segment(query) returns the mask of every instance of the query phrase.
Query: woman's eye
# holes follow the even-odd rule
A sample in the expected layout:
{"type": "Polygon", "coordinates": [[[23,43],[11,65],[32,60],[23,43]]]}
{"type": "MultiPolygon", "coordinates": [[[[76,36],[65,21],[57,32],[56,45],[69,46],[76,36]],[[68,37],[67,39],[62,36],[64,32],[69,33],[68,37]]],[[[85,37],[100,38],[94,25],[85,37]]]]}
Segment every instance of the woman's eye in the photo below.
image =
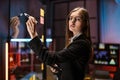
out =
{"type": "Polygon", "coordinates": [[[79,21],[82,19],[78,17],[77,16],[76,20],[79,21]]]}
{"type": "Polygon", "coordinates": [[[72,21],[81,21],[81,18],[79,17],[70,17],[69,20],[72,21]]]}

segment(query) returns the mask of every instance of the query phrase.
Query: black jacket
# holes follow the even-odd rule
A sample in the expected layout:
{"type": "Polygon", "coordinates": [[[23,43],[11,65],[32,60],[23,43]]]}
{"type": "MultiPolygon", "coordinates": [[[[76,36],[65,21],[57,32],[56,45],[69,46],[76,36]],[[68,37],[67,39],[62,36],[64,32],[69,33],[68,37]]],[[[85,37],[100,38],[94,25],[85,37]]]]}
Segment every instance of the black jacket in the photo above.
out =
{"type": "Polygon", "coordinates": [[[88,63],[90,57],[91,49],[91,45],[89,41],[87,40],[86,36],[82,35],[78,36],[75,40],[74,38],[73,42],[68,45],[68,47],[61,50],[57,52],[54,52],[54,55],[52,52],[52,54],[47,50],[38,37],[36,37],[29,42],[29,45],[32,50],[37,54],[42,61],[49,65],[56,64],[60,64],[60,66],[62,70],[61,76],[61,80],[83,80],[85,75],[85,69],[88,63]]]}

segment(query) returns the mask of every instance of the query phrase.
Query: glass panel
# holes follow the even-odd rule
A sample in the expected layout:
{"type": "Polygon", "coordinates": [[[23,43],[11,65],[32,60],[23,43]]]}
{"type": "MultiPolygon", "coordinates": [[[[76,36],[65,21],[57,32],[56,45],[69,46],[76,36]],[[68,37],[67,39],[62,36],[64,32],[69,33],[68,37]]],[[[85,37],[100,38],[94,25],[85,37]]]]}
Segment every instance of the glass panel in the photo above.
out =
{"type": "Polygon", "coordinates": [[[12,38],[24,38],[29,38],[29,35],[26,29],[27,29],[26,26],[26,21],[28,20],[28,16],[30,16],[30,15],[35,17],[38,22],[38,25],[37,23],[36,27],[38,34],[42,35],[43,33],[43,28],[44,20],[43,22],[44,18],[43,17],[45,16],[41,15],[41,8],[43,9],[42,12],[44,15],[43,10],[44,12],[44,7],[40,1],[38,0],[36,0],[32,1],[34,0],[29,0],[29,2],[25,0],[11,0],[10,5],[10,18],[12,18],[16,16],[17,16],[20,21],[20,25],[18,26],[11,26],[10,29],[10,34],[12,38]],[[18,35],[17,33],[15,33],[15,31],[19,31],[18,35]],[[14,37],[13,37],[14,35],[15,34],[18,36],[14,37]]]}
{"type": "MultiPolygon", "coordinates": [[[[44,31],[43,32],[44,20],[44,12],[45,6],[38,0],[28,0],[30,1],[24,0],[11,0],[10,5],[10,18],[17,16],[20,21],[20,25],[18,26],[10,26],[10,33],[11,37],[10,42],[8,48],[9,46],[8,59],[8,76],[9,80],[42,80],[43,74],[43,69],[41,60],[39,60],[37,55],[28,47],[28,42],[31,40],[27,31],[26,24],[27,19],[28,21],[28,16],[32,16],[35,17],[38,22],[37,26],[36,24],[36,29],[39,35],[43,35],[44,31]],[[20,31],[16,37],[12,37],[13,34],[17,34],[14,32],[16,29],[16,28],[20,31]]],[[[49,43],[53,40],[51,39],[47,39],[46,42],[47,42],[47,46],[49,46],[49,43]]]]}
{"type": "Polygon", "coordinates": [[[70,7],[70,11],[76,7],[84,7],[84,1],[73,1],[75,2],[70,2],[69,6],[70,5],[70,6],[69,9],[70,7]]]}
{"type": "Polygon", "coordinates": [[[58,19],[65,19],[67,14],[67,3],[63,3],[59,4],[55,4],[55,17],[53,18],[58,19]],[[57,15],[56,16],[56,14],[57,14],[57,15]]]}
{"type": "Polygon", "coordinates": [[[65,36],[65,29],[66,25],[65,24],[65,20],[63,21],[55,21],[54,26],[55,24],[55,35],[58,36],[65,36]]]}
{"type": "Polygon", "coordinates": [[[91,39],[93,43],[97,43],[98,41],[98,31],[97,20],[95,19],[90,19],[90,29],[91,39]]]}
{"type": "Polygon", "coordinates": [[[97,17],[97,0],[86,0],[86,9],[88,10],[90,18],[91,17],[97,17]]]}

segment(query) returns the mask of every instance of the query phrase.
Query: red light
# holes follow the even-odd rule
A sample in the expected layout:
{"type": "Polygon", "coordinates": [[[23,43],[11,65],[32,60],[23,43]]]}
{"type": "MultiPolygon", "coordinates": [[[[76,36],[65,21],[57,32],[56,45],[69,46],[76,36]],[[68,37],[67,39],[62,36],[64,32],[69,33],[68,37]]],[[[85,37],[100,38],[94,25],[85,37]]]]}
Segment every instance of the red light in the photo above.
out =
{"type": "Polygon", "coordinates": [[[114,77],[114,73],[111,73],[109,74],[112,79],[114,77]]]}

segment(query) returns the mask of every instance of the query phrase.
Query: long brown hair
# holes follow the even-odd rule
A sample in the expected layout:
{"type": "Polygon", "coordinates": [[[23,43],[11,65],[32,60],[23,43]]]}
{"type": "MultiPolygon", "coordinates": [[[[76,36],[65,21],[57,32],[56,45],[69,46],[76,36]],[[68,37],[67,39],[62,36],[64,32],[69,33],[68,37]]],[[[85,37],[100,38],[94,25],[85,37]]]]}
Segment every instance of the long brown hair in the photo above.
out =
{"type": "Polygon", "coordinates": [[[70,40],[70,39],[73,35],[73,34],[69,29],[69,23],[68,25],[69,21],[69,18],[71,14],[72,13],[76,11],[79,11],[79,14],[82,20],[83,25],[82,28],[82,34],[83,32],[84,36],[85,34],[89,41],[90,40],[91,42],[90,35],[90,30],[89,17],[88,13],[86,9],[79,7],[77,7],[72,10],[71,11],[68,15],[67,19],[66,20],[66,46],[69,44],[70,40]]]}

